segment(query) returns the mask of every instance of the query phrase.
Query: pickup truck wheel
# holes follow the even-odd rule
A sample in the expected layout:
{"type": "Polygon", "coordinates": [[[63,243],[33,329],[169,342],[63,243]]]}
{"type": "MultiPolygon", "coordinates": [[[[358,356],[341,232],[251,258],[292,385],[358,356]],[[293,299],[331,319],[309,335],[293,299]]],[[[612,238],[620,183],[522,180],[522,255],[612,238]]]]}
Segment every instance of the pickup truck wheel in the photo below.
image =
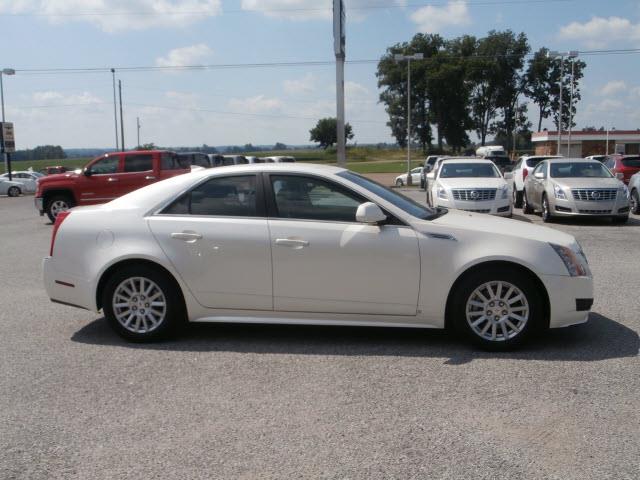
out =
{"type": "Polygon", "coordinates": [[[61,211],[65,211],[75,206],[74,202],[68,196],[64,195],[55,195],[48,199],[45,209],[45,211],[52,223],[55,222],[56,217],[61,211]]]}
{"type": "Polygon", "coordinates": [[[19,196],[21,192],[19,188],[15,186],[13,186],[9,188],[7,194],[10,197],[17,197],[19,196]]]}

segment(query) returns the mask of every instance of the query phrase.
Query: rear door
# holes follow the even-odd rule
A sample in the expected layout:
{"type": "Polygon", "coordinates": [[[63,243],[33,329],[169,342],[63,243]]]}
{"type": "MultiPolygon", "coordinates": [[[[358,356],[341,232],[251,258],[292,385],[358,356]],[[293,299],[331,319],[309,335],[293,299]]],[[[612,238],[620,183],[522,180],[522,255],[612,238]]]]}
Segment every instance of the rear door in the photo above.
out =
{"type": "Polygon", "coordinates": [[[126,152],[123,156],[123,172],[118,175],[121,192],[121,196],[125,194],[157,181],[157,176],[153,168],[153,155],[150,151],[149,153],[136,153],[130,154],[126,152]]]}
{"type": "Polygon", "coordinates": [[[218,309],[273,310],[271,252],[267,221],[264,214],[264,204],[262,190],[255,174],[211,177],[183,195],[158,214],[148,217],[149,225],[156,239],[180,276],[199,303],[205,307],[218,309]]]}

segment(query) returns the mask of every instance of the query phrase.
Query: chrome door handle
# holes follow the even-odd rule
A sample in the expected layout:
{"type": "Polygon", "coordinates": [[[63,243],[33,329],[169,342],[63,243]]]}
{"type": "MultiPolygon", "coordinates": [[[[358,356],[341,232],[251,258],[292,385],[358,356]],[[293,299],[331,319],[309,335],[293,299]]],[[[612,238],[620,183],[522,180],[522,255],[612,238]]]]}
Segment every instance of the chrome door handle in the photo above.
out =
{"type": "Polygon", "coordinates": [[[279,246],[287,246],[297,248],[301,248],[305,247],[309,245],[309,242],[304,240],[297,239],[283,238],[279,238],[275,240],[275,244],[279,246]]]}
{"type": "Polygon", "coordinates": [[[110,177],[106,180],[109,182],[116,182],[119,180],[116,178],[110,177]]]}
{"type": "Polygon", "coordinates": [[[204,237],[200,234],[195,232],[175,232],[170,234],[171,238],[181,240],[188,242],[193,243],[203,238],[204,237]]]}
{"type": "Polygon", "coordinates": [[[154,180],[157,178],[154,176],[146,176],[145,179],[148,180],[154,180]]]}

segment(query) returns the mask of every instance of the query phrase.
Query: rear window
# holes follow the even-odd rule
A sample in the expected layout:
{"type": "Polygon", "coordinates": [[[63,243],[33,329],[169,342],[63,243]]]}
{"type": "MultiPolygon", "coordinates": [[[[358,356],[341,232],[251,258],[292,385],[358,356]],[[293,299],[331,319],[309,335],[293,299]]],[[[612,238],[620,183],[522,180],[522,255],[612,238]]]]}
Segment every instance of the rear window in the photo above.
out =
{"type": "Polygon", "coordinates": [[[149,171],[153,169],[153,156],[150,154],[133,154],[131,155],[126,155],[124,159],[124,172],[140,172],[149,171]]]}
{"type": "Polygon", "coordinates": [[[621,161],[623,166],[627,167],[636,168],[640,168],[640,157],[626,157],[628,158],[623,158],[621,161]]]}
{"type": "Polygon", "coordinates": [[[530,158],[532,159],[527,159],[526,162],[527,167],[531,168],[535,168],[541,161],[545,160],[545,158],[530,158]]]}

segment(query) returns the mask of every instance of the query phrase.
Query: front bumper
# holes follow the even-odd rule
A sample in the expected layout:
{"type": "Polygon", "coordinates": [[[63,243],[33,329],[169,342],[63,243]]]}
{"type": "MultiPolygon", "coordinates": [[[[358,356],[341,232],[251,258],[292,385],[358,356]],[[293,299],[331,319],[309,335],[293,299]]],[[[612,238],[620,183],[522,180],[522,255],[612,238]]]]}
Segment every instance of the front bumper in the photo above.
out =
{"type": "Polygon", "coordinates": [[[511,198],[503,199],[499,199],[484,201],[478,201],[446,200],[436,197],[435,202],[436,206],[441,207],[450,208],[477,213],[482,213],[499,216],[510,217],[512,214],[511,198]]]}
{"type": "Polygon", "coordinates": [[[550,311],[550,320],[549,324],[550,328],[559,328],[582,323],[585,323],[588,319],[593,297],[593,279],[590,277],[576,277],[553,275],[542,275],[541,279],[545,285],[549,297],[550,311]]]}
{"type": "Polygon", "coordinates": [[[624,216],[629,214],[629,200],[623,195],[619,195],[615,200],[603,201],[581,201],[570,198],[566,199],[550,198],[549,205],[552,215],[557,216],[624,216]]]}
{"type": "Polygon", "coordinates": [[[40,216],[43,216],[44,214],[43,199],[42,197],[34,197],[34,204],[36,209],[39,212],[40,216]]]}

